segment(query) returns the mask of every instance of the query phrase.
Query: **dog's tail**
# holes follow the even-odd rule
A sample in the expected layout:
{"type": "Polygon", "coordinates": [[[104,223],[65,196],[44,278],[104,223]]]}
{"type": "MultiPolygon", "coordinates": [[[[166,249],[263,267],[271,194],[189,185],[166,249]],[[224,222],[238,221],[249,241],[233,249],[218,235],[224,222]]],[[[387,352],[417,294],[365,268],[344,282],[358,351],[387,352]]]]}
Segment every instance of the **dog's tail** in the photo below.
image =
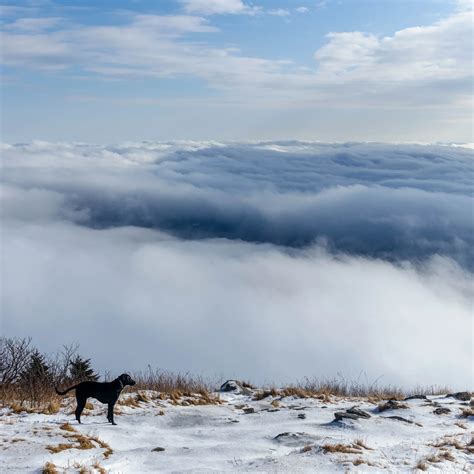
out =
{"type": "Polygon", "coordinates": [[[57,387],[55,387],[55,390],[58,395],[64,395],[70,391],[76,388],[79,384],[72,386],[64,391],[59,391],[57,387]]]}

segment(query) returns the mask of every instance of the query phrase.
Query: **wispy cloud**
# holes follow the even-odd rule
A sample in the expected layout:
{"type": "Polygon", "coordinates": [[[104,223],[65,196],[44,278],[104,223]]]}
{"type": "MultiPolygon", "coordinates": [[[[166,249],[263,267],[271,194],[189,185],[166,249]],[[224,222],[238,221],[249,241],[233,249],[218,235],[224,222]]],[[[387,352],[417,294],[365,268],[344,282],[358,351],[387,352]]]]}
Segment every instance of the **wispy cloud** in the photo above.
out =
{"type": "Polygon", "coordinates": [[[250,5],[241,0],[180,0],[186,12],[194,14],[210,15],[219,14],[246,14],[253,15],[262,11],[261,7],[250,5]]]}
{"type": "MultiPolygon", "coordinates": [[[[218,28],[205,18],[193,15],[130,15],[123,25],[82,26],[63,22],[56,18],[23,18],[6,24],[2,36],[4,64],[42,69],[57,69],[80,68],[86,72],[119,78],[166,77],[190,76],[203,80],[211,87],[225,92],[228,97],[237,96],[248,103],[263,102],[303,104],[338,105],[376,104],[380,107],[389,106],[444,104],[468,109],[471,105],[470,93],[472,78],[472,52],[469,39],[472,34],[472,11],[460,10],[432,25],[409,28],[398,31],[392,36],[381,37],[363,32],[340,32],[328,34],[326,43],[314,53],[315,63],[313,68],[301,68],[287,57],[278,60],[242,54],[236,47],[215,46],[210,40],[193,40],[197,35],[218,34],[218,28]]],[[[207,5],[239,9],[240,1],[223,4],[206,2],[207,5]]],[[[274,12],[286,15],[287,10],[274,12]]],[[[198,3],[192,2],[193,8],[197,9],[198,3]]]]}

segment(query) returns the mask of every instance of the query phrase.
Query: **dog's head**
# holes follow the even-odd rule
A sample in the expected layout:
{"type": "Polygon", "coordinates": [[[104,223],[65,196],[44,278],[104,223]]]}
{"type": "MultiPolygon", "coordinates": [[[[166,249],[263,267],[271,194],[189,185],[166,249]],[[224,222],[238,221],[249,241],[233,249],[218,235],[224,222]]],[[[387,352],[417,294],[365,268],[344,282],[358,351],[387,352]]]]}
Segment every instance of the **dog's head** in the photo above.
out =
{"type": "Polygon", "coordinates": [[[136,384],[136,383],[128,374],[124,373],[125,374],[121,374],[118,378],[121,382],[123,386],[129,385],[132,386],[136,384]]]}

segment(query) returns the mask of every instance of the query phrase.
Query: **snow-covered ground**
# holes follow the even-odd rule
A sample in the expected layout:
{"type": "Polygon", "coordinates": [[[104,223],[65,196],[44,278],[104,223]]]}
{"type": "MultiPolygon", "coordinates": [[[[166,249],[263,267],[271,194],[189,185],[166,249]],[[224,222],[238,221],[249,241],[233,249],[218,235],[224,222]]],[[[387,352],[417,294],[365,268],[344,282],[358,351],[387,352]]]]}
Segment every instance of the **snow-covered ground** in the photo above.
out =
{"type": "MultiPolygon", "coordinates": [[[[60,411],[52,415],[32,413],[15,413],[4,407],[0,412],[0,472],[40,472],[47,462],[54,464],[59,472],[77,472],[82,468],[89,469],[80,472],[140,473],[145,472],[225,472],[229,471],[264,472],[401,471],[411,472],[418,467],[446,472],[470,471],[474,469],[472,437],[474,418],[461,416],[461,409],[468,409],[470,403],[442,396],[429,396],[429,400],[417,399],[404,402],[409,407],[379,412],[376,404],[363,399],[333,398],[329,400],[287,397],[281,399],[270,396],[257,402],[251,395],[219,393],[222,404],[178,406],[159,399],[156,393],[146,392],[149,401],[139,402],[137,407],[120,404],[116,409],[117,426],[108,425],[105,418],[105,407],[96,401],[83,419],[83,425],[77,424],[72,413],[74,399],[66,399],[60,411]],[[334,413],[347,410],[355,405],[370,414],[370,418],[335,420],[334,413]],[[434,409],[448,407],[450,413],[434,414],[434,409]],[[75,448],[83,440],[85,449],[75,448]],[[406,420],[394,419],[389,416],[399,416],[406,420]]],[[[135,395],[122,395],[123,400],[135,395]]]]}

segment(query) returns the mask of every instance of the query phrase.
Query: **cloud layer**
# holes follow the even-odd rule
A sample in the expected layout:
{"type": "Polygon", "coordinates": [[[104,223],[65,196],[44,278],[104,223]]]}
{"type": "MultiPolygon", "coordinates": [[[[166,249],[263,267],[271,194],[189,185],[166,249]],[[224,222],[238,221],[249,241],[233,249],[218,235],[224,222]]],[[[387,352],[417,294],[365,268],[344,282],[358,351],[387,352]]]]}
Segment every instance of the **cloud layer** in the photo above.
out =
{"type": "Polygon", "coordinates": [[[472,353],[472,151],[461,148],[433,146],[368,144],[324,144],[295,142],[235,143],[131,143],[114,146],[36,143],[3,146],[2,227],[2,331],[11,335],[32,335],[45,348],[52,349],[63,342],[78,341],[103,369],[139,368],[149,364],[175,369],[279,381],[308,376],[334,376],[338,371],[351,378],[364,370],[371,381],[382,374],[387,382],[408,384],[435,383],[463,386],[470,385],[472,353]],[[118,346],[112,355],[101,347],[108,339],[107,348],[118,346]]]}

